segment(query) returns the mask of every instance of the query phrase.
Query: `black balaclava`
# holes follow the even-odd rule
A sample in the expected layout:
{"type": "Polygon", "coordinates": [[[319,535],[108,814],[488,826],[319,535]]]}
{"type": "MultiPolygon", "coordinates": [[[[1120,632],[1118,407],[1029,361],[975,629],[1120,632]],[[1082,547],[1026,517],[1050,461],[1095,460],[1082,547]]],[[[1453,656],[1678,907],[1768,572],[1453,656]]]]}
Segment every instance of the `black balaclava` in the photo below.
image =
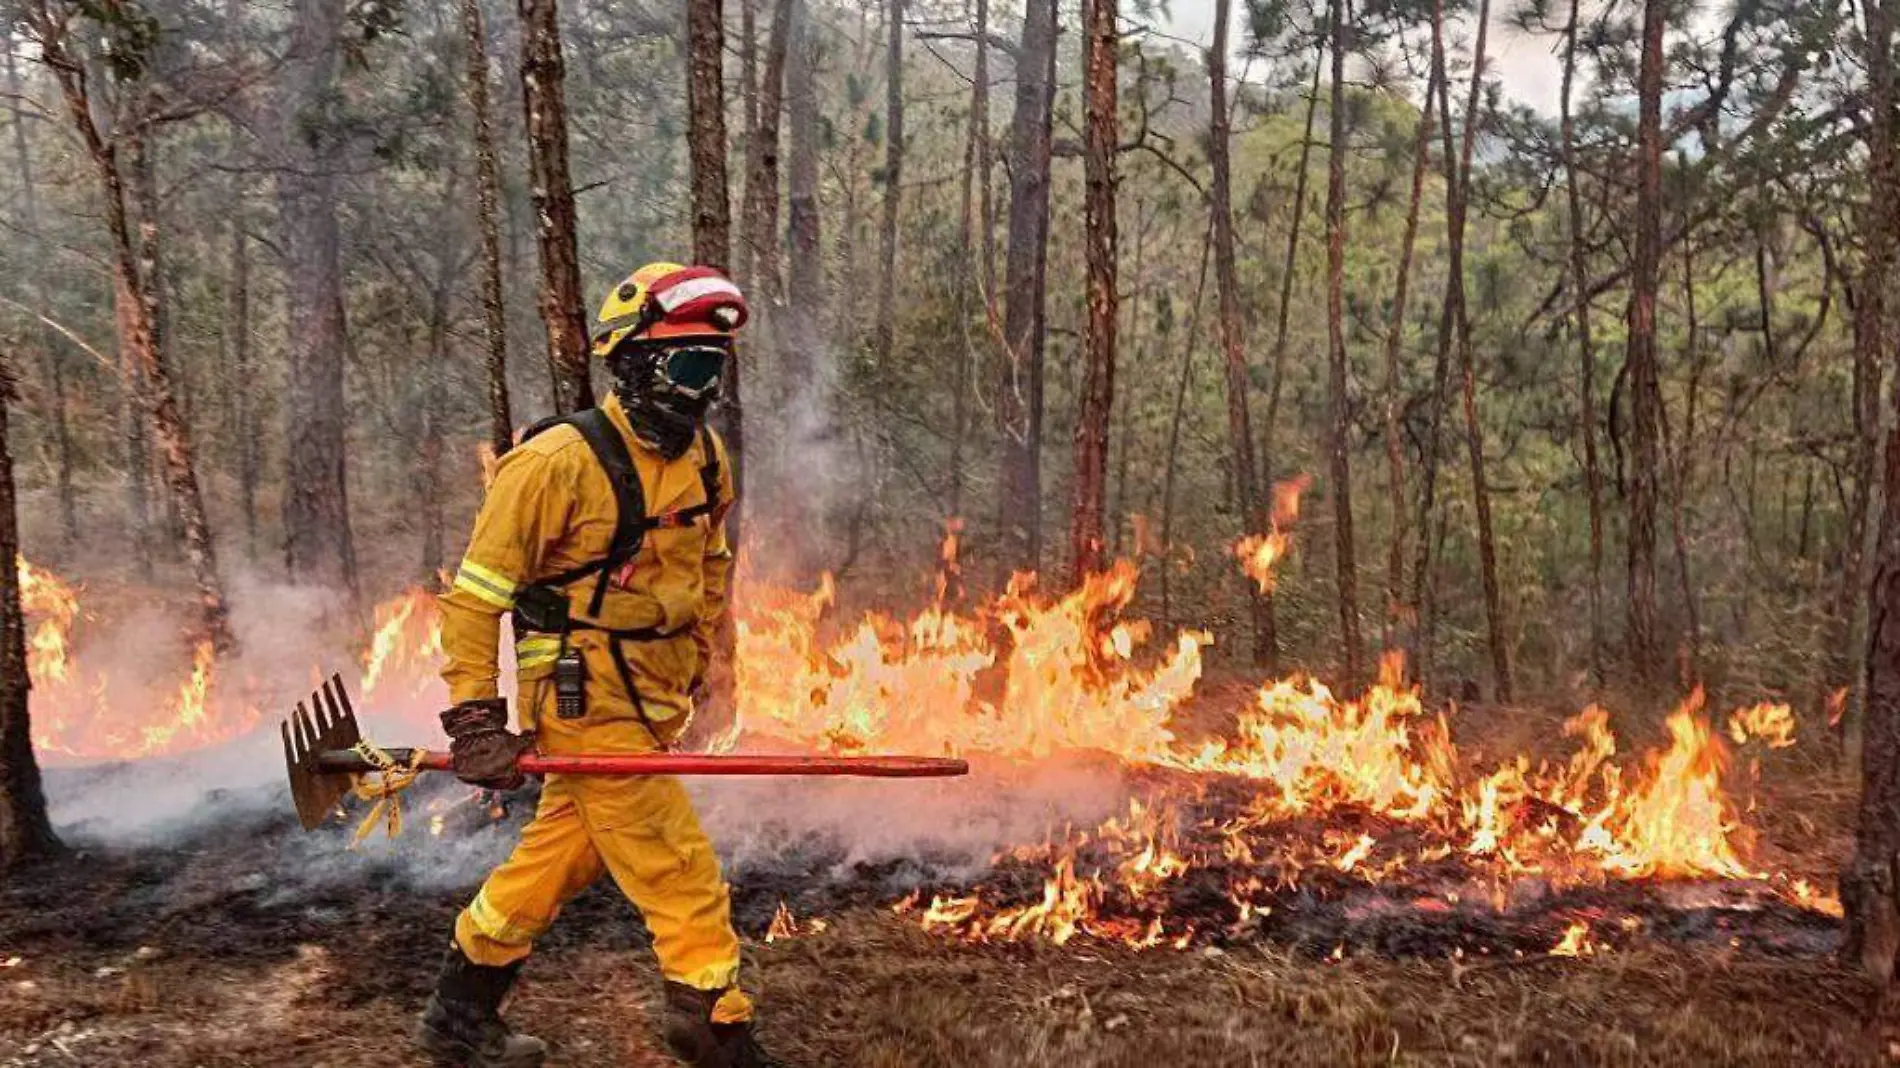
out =
{"type": "Polygon", "coordinates": [[[717,383],[696,397],[673,387],[662,371],[668,354],[681,344],[726,348],[724,341],[693,338],[675,341],[630,339],[609,357],[608,367],[614,379],[614,393],[619,399],[636,437],[670,461],[680,459],[690,448],[720,392],[717,383]]]}

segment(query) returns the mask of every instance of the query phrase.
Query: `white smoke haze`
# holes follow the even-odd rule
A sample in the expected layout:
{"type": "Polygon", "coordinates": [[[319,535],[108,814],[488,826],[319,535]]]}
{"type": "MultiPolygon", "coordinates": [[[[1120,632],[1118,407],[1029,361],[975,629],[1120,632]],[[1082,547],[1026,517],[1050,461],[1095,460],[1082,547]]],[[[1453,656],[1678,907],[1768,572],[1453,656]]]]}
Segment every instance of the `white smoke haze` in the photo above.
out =
{"type": "Polygon", "coordinates": [[[808,373],[798,373],[780,356],[790,332],[775,321],[759,358],[748,362],[757,372],[749,382],[745,448],[747,523],[769,532],[769,538],[747,537],[746,574],[764,580],[797,584],[812,582],[823,568],[835,565],[845,550],[838,535],[856,503],[876,493],[859,448],[834,408],[840,379],[836,353],[828,343],[817,343],[797,365],[808,373]]]}
{"type": "MultiPolygon", "coordinates": [[[[206,704],[216,715],[255,718],[252,730],[227,742],[178,754],[130,761],[88,762],[57,752],[43,753],[51,818],[73,839],[110,845],[164,844],[202,833],[237,811],[289,806],[279,723],[331,673],[337,673],[359,701],[362,639],[354,634],[340,593],[236,573],[228,587],[232,624],[240,651],[216,663],[206,704]]],[[[113,712],[127,702],[177,702],[180,686],[191,676],[190,619],[176,609],[147,602],[114,619],[87,607],[74,631],[72,661],[77,678],[72,686],[36,691],[35,717],[55,715],[61,702],[82,702],[87,713],[102,707],[99,726],[109,728],[113,712]]],[[[429,745],[440,732],[419,733],[433,723],[442,698],[425,692],[379,693],[375,717],[390,730],[429,745]]],[[[91,605],[90,590],[81,588],[81,606],[91,605]]]]}
{"type": "Polygon", "coordinates": [[[999,850],[1061,834],[1066,825],[1093,826],[1126,807],[1129,793],[1113,767],[1076,761],[1049,761],[1031,767],[977,758],[969,776],[943,779],[885,780],[797,778],[701,780],[692,785],[708,834],[736,865],[770,865],[787,840],[810,834],[839,843],[845,850],[844,865],[909,857],[928,857],[935,865],[983,868],[999,850]]]}

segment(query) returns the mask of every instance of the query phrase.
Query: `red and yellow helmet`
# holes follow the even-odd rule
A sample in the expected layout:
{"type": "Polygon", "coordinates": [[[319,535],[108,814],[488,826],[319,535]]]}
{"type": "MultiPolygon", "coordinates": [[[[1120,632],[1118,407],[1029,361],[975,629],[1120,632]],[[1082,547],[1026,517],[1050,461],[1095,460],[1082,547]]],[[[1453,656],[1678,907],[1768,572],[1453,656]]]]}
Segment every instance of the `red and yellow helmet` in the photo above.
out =
{"type": "Polygon", "coordinates": [[[742,291],[717,268],[660,262],[649,264],[636,270],[610,292],[601,307],[592,336],[594,355],[604,358],[629,338],[659,339],[684,337],[731,338],[745,323],[749,314],[742,291]]]}

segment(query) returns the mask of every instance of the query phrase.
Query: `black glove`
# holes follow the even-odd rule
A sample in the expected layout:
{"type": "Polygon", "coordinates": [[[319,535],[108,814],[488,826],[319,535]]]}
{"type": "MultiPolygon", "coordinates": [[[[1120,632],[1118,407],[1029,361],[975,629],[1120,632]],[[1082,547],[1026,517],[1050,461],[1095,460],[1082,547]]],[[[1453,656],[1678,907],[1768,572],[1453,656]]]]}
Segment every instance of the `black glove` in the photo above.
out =
{"type": "Polygon", "coordinates": [[[512,790],[522,785],[526,777],[515,767],[519,756],[535,747],[534,732],[515,734],[507,729],[507,702],[503,697],[462,702],[441,713],[441,723],[451,740],[452,769],[459,779],[471,785],[494,790],[512,790]]]}

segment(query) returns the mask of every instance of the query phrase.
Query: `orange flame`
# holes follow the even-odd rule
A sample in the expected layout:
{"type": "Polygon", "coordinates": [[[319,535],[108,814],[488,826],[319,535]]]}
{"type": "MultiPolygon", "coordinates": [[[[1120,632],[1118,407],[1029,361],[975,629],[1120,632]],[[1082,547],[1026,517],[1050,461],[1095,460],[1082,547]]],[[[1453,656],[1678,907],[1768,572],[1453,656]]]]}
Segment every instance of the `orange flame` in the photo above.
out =
{"type": "Polygon", "coordinates": [[[1559,943],[1548,952],[1552,956],[1585,957],[1594,956],[1599,950],[1599,945],[1590,939],[1590,929],[1588,923],[1578,919],[1569,925],[1559,943]]]}
{"type": "MultiPolygon", "coordinates": [[[[1059,596],[1038,591],[1034,574],[1017,575],[1000,596],[946,603],[958,547],[954,525],[944,540],[937,598],[910,616],[878,612],[841,618],[830,576],[808,593],[749,581],[735,610],[739,721],[725,743],[768,736],[819,751],[983,754],[1031,762],[1065,751],[1091,751],[1211,787],[1217,776],[1245,787],[1250,800],[1220,823],[1189,826],[1182,796],[1132,802],[1125,815],[999,856],[998,863],[1032,866],[1042,885],[1034,900],[989,900],[984,894],[938,895],[917,912],[924,928],[982,941],[1109,939],[1137,946],[1182,945],[1194,934],[1166,910],[1170,889],[1203,864],[1225,862],[1251,872],[1226,888],[1243,924],[1266,914],[1267,879],[1252,831],[1291,817],[1352,816],[1295,855],[1297,864],[1336,878],[1377,881],[1409,864],[1457,854],[1501,888],[1529,873],[1548,883],[1643,877],[1769,879],[1748,861],[1749,836],[1723,782],[1729,755],[1697,692],[1668,718],[1666,744],[1633,760],[1621,757],[1608,711],[1591,706],[1564,725],[1569,755],[1550,762],[1519,754],[1488,764],[1457,748],[1446,716],[1429,714],[1396,655],[1385,658],[1378,683],[1358,695],[1338,695],[1309,677],[1262,680],[1222,736],[1188,738],[1175,715],[1196,693],[1209,636],[1188,630],[1157,641],[1146,621],[1129,617],[1139,574],[1124,560],[1059,596]],[[1366,814],[1415,828],[1405,836],[1364,830],[1366,814]]],[[[57,683],[36,697],[35,742],[67,760],[135,757],[211,744],[251,728],[258,716],[220,694],[210,649],[197,649],[190,675],[168,701],[107,701],[104,682],[82,686],[67,657],[79,604],[71,588],[39,572],[31,604],[39,631],[51,627],[38,668],[57,683]]],[[[432,596],[412,589],[377,607],[375,631],[363,655],[362,689],[381,704],[427,704],[441,657],[441,622],[432,596]]],[[[1784,705],[1756,705],[1722,720],[1736,745],[1785,746],[1793,741],[1793,716],[1784,705]]],[[[1272,537],[1286,538],[1305,479],[1277,487],[1272,537]]],[[[818,928],[781,909],[777,935],[818,928]]],[[[1822,903],[1825,897],[1798,882],[1785,895],[1822,903]]]]}
{"type": "Polygon", "coordinates": [[[79,613],[76,591],[49,571],[36,567],[22,556],[17,558],[17,573],[23,610],[30,616],[40,617],[27,639],[28,674],[35,688],[57,686],[68,681],[70,672],[69,653],[69,638],[79,613]]]}
{"type": "Polygon", "coordinates": [[[1275,569],[1290,549],[1292,540],[1288,529],[1298,517],[1301,496],[1310,484],[1310,476],[1300,475],[1276,484],[1273,491],[1274,500],[1270,518],[1270,530],[1263,534],[1247,535],[1234,546],[1234,553],[1245,571],[1257,584],[1261,592],[1271,592],[1275,584],[1275,569]]]}
{"type": "Polygon", "coordinates": [[[1761,741],[1770,748],[1784,748],[1794,745],[1795,720],[1790,705],[1779,703],[1761,703],[1737,710],[1729,717],[1729,735],[1737,745],[1742,745],[1753,739],[1761,741]]]}

